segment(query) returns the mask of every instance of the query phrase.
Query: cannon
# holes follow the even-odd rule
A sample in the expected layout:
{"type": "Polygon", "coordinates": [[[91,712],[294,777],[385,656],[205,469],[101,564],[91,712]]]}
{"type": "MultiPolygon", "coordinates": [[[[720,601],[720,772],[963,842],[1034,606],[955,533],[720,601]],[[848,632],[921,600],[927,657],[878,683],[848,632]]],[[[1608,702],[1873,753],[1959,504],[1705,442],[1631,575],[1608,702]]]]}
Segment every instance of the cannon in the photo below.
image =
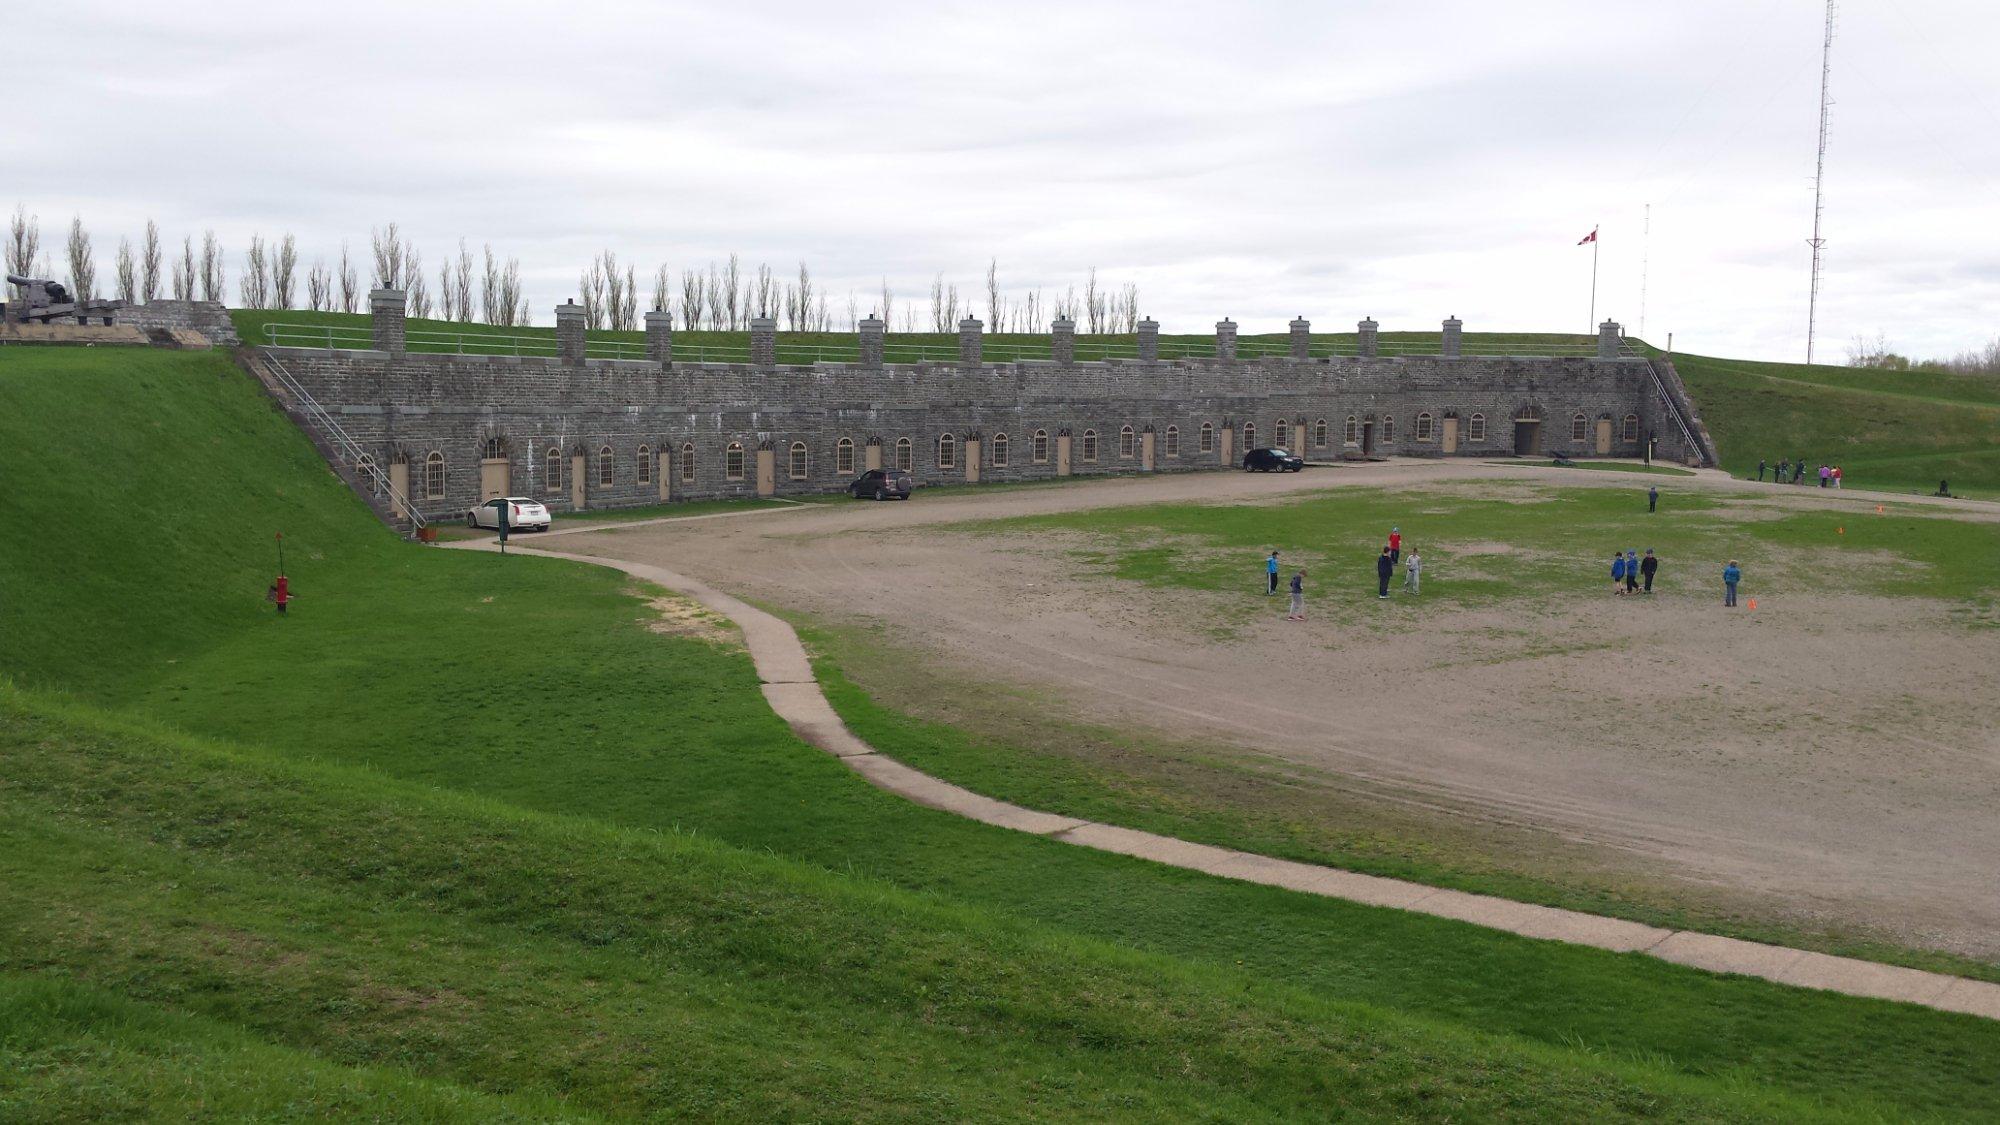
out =
{"type": "Polygon", "coordinates": [[[58,281],[8,274],[5,281],[21,291],[18,300],[0,304],[0,321],[23,323],[35,322],[48,323],[72,319],[79,324],[88,324],[93,317],[101,317],[105,325],[112,324],[116,310],[123,307],[123,302],[111,300],[74,301],[67,289],[58,281]]]}

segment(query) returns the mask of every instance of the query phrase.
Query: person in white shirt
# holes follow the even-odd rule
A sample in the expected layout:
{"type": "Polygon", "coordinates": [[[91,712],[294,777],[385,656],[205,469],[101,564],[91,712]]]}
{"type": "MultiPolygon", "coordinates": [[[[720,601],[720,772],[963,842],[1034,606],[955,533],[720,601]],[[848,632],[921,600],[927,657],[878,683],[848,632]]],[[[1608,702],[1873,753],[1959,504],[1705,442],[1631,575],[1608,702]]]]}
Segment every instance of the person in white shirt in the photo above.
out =
{"type": "Polygon", "coordinates": [[[1420,592],[1420,584],[1422,568],[1421,558],[1417,550],[1411,546],[1406,561],[1406,577],[1405,588],[1413,594],[1420,592]]]}

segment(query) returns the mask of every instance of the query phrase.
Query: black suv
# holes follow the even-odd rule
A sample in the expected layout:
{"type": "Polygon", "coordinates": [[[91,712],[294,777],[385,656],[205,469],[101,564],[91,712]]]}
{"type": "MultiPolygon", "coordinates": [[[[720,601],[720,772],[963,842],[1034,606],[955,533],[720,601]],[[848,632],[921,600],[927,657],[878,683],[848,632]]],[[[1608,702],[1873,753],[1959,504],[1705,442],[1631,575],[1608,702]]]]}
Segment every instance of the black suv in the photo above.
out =
{"type": "Polygon", "coordinates": [[[1267,472],[1275,471],[1284,472],[1296,472],[1302,470],[1305,464],[1303,459],[1281,448],[1259,448],[1248,451],[1244,456],[1242,464],[1245,470],[1267,472]]]}
{"type": "Polygon", "coordinates": [[[876,500],[909,499],[912,491],[912,479],[909,471],[872,469],[866,471],[847,487],[847,491],[855,498],[871,498],[876,500]]]}

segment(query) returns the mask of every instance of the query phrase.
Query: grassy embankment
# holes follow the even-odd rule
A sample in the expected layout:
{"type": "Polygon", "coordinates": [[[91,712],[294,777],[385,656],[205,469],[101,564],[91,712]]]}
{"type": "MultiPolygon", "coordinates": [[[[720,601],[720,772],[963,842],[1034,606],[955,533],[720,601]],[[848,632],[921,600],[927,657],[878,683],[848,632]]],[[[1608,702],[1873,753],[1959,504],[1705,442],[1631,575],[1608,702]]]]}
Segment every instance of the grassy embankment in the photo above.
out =
{"type": "MultiPolygon", "coordinates": [[[[1664,561],[1659,606],[1692,613],[1708,609],[1723,561],[1736,557],[1746,569],[1746,591],[1780,613],[1789,598],[1822,596],[1828,589],[1945,598],[1968,629],[2000,625],[2000,526],[1935,518],[1921,508],[1890,506],[1886,512],[1808,512],[1733,519],[1722,499],[1664,488],[1661,511],[1647,514],[1643,477],[1622,489],[1569,489],[1516,483],[1502,496],[1475,496],[1462,489],[1354,489],[1261,505],[1155,505],[968,524],[964,531],[1022,542],[1052,532],[1086,544],[1068,551],[1082,572],[1200,593],[1211,615],[1189,625],[1234,636],[1247,608],[1262,612],[1260,559],[1274,545],[1312,575],[1313,613],[1359,632],[1422,630],[1460,610],[1519,605],[1523,626],[1489,641],[1506,659],[1565,643],[1539,635],[1528,617],[1551,600],[1598,588],[1614,548],[1654,549],[1664,561]],[[1423,598],[1375,602],[1373,547],[1394,524],[1423,552],[1428,573],[1423,598]]],[[[1254,755],[1071,720],[1002,686],[966,682],[945,668],[898,657],[894,639],[852,624],[803,621],[836,707],[861,737],[892,755],[981,792],[1034,807],[1252,850],[1606,914],[2000,979],[2000,966],[1891,946],[1864,934],[1791,924],[1724,894],[1645,879],[1525,830],[1416,814],[1355,784],[1298,784],[1284,768],[1254,755]]],[[[1592,637],[1575,643],[1617,645],[1620,640],[1592,637]]]]}
{"type": "Polygon", "coordinates": [[[206,1114],[533,1118],[555,1115],[1274,1117],[1356,1114],[1473,1118],[1808,1118],[1999,1111],[2000,1027],[1977,1019],[1815,994],[1180,873],[963,822],[883,795],[796,741],[764,706],[747,659],[704,629],[666,636],[643,591],[599,568],[416,549],[381,531],[241,374],[215,355],[43,350],[0,353],[0,472],[43,483],[15,498],[22,534],[0,541],[0,670],[15,680],[0,708],[0,1116],[21,1120],[206,1114]],[[259,601],[282,529],[300,599],[282,622],[259,601]]]}

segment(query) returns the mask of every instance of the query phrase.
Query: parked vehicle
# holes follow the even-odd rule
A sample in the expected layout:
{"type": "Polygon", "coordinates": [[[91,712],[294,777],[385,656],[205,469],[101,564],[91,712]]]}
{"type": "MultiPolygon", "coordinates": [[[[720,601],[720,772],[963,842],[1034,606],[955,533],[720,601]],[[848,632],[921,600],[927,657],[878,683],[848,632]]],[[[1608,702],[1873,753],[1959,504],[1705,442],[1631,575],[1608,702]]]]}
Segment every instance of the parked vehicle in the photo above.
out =
{"type": "Polygon", "coordinates": [[[551,524],[550,514],[542,503],[526,497],[502,497],[487,501],[467,511],[467,527],[498,529],[503,507],[507,510],[507,518],[510,529],[514,531],[547,531],[551,524]]]}
{"type": "Polygon", "coordinates": [[[874,500],[909,499],[912,493],[913,484],[911,474],[903,470],[892,470],[872,469],[864,472],[847,487],[847,491],[854,497],[874,500]]]}
{"type": "Polygon", "coordinates": [[[1249,450],[1244,456],[1242,464],[1245,470],[1265,472],[1296,472],[1302,470],[1305,463],[1303,459],[1282,448],[1267,447],[1249,450]]]}

